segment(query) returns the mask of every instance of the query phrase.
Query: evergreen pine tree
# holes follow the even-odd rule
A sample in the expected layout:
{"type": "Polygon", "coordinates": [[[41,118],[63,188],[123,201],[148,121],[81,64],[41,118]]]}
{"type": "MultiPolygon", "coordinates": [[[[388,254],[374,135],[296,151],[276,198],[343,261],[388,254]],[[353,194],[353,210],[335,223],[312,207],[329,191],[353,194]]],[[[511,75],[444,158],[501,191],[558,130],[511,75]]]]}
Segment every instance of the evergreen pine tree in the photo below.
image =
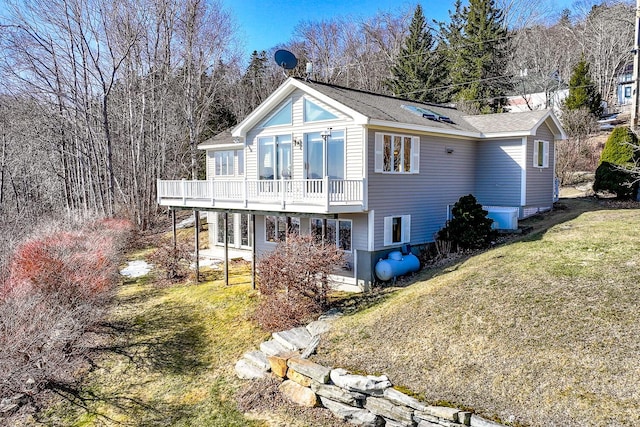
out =
{"type": "Polygon", "coordinates": [[[463,31],[465,24],[465,20],[463,14],[463,9],[461,0],[456,0],[453,12],[449,11],[450,20],[446,23],[440,22],[440,29],[441,39],[438,44],[438,48],[441,52],[442,66],[446,72],[444,73],[443,88],[439,93],[442,98],[441,102],[452,102],[459,89],[454,85],[454,81],[464,81],[464,77],[460,74],[465,72],[462,49],[464,42],[463,31]]]}
{"type": "Polygon", "coordinates": [[[501,112],[506,102],[505,94],[511,89],[510,79],[506,74],[507,69],[508,49],[507,30],[504,24],[503,12],[495,6],[494,0],[469,0],[469,7],[464,7],[461,14],[464,24],[462,35],[455,62],[451,66],[452,82],[456,91],[455,99],[459,104],[461,108],[471,113],[480,113],[501,112]]]}
{"type": "Polygon", "coordinates": [[[590,68],[583,56],[574,69],[569,84],[569,94],[565,101],[566,107],[570,110],[574,110],[582,108],[588,109],[590,113],[598,116],[602,113],[601,100],[601,96],[598,92],[595,85],[590,76],[590,68]]]}
{"type": "Polygon", "coordinates": [[[434,49],[435,41],[428,28],[423,14],[422,7],[418,4],[411,22],[408,35],[396,61],[391,68],[392,77],[386,81],[386,86],[396,96],[422,101],[430,101],[435,102],[439,101],[438,93],[430,89],[440,85],[443,77],[443,71],[434,49]]]}
{"type": "Polygon", "coordinates": [[[596,170],[593,188],[594,192],[607,191],[613,193],[620,199],[632,199],[637,198],[639,183],[633,172],[640,157],[640,149],[639,142],[635,134],[628,127],[618,127],[612,132],[607,140],[600,159],[600,164],[596,170]]]}

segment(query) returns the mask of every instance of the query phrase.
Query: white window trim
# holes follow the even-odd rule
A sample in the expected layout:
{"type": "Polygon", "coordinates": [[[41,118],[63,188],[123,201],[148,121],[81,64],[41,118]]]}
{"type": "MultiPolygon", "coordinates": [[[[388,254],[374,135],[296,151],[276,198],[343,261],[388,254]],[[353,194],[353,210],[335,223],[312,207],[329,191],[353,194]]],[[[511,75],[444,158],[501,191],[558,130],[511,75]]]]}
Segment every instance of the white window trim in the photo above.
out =
{"type": "Polygon", "coordinates": [[[533,149],[533,167],[542,169],[543,168],[549,168],[549,141],[541,140],[534,140],[533,149]],[[543,157],[542,159],[543,163],[541,166],[538,162],[539,153],[539,149],[540,143],[542,143],[543,151],[543,157]]]}
{"type": "Polygon", "coordinates": [[[410,243],[410,235],[411,215],[396,215],[384,217],[384,246],[402,245],[403,244],[410,243]],[[400,242],[393,242],[392,239],[393,218],[401,218],[402,235],[400,242]]]}
{"type": "Polygon", "coordinates": [[[380,132],[375,132],[374,161],[374,172],[386,174],[419,174],[420,156],[420,137],[403,134],[380,132]],[[411,138],[411,170],[408,172],[402,170],[397,172],[395,171],[384,171],[384,136],[387,135],[392,137],[392,138],[397,136],[403,138],[411,138]]]}

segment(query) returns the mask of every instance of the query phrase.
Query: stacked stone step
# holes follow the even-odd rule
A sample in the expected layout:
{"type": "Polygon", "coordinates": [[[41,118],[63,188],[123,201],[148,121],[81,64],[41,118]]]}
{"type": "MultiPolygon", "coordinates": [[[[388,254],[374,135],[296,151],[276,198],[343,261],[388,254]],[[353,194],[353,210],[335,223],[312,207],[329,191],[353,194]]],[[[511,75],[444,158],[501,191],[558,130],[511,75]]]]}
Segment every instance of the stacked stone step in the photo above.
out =
{"type": "Polygon", "coordinates": [[[260,350],[255,350],[244,354],[242,358],[235,364],[235,370],[238,377],[244,379],[256,379],[265,377],[271,369],[266,357],[285,354],[290,355],[295,354],[299,357],[305,359],[314,352],[319,343],[320,335],[330,329],[330,319],[321,319],[311,323],[305,327],[301,327],[279,332],[273,333],[271,339],[260,344],[260,350]]]}
{"type": "Polygon", "coordinates": [[[373,427],[451,427],[460,426],[483,427],[501,427],[502,425],[485,419],[469,412],[447,407],[429,406],[412,397],[393,388],[387,376],[373,376],[353,375],[343,369],[332,369],[310,361],[306,358],[315,351],[321,334],[329,330],[331,321],[340,315],[335,313],[329,313],[306,327],[296,328],[272,334],[272,339],[262,343],[259,350],[248,352],[235,365],[237,375],[244,379],[252,379],[263,378],[270,373],[283,380],[278,389],[287,399],[296,404],[309,407],[324,406],[338,418],[358,426],[373,427]]]}

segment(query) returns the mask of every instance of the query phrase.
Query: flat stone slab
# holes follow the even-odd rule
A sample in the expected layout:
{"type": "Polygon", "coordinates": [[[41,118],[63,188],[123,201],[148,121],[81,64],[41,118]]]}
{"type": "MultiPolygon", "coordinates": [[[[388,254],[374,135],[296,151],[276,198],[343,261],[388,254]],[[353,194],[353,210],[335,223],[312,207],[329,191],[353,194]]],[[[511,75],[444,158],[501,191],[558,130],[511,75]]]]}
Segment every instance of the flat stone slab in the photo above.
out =
{"type": "Polygon", "coordinates": [[[292,351],[297,351],[306,348],[310,343],[313,337],[305,327],[300,327],[284,331],[272,333],[273,338],[284,347],[292,351]]]}
{"type": "Polygon", "coordinates": [[[332,400],[326,397],[320,396],[320,399],[324,407],[328,409],[337,417],[341,419],[357,426],[368,427],[379,427],[383,425],[383,419],[368,411],[338,402],[332,400]]]}
{"type": "Polygon", "coordinates": [[[316,321],[309,323],[306,327],[309,333],[313,336],[319,335],[328,332],[331,328],[331,322],[328,320],[316,320],[316,321]]]}
{"type": "Polygon", "coordinates": [[[354,391],[372,395],[381,396],[386,388],[392,387],[391,383],[385,375],[379,376],[366,376],[349,374],[345,369],[339,368],[331,371],[330,377],[334,384],[349,391],[354,391]]]}
{"type": "Polygon", "coordinates": [[[457,415],[460,410],[455,408],[439,406],[426,406],[422,411],[428,414],[441,418],[448,420],[457,422],[458,420],[457,415]]]}
{"type": "Polygon", "coordinates": [[[265,371],[269,371],[270,367],[267,357],[262,351],[255,350],[244,354],[243,358],[247,360],[251,363],[255,365],[259,368],[265,371]]]}
{"type": "Polygon", "coordinates": [[[291,350],[283,346],[278,342],[274,340],[270,340],[264,342],[260,344],[260,351],[262,352],[267,356],[274,355],[278,355],[290,352],[291,350]]]}
{"type": "Polygon", "coordinates": [[[487,420],[474,414],[472,414],[470,420],[470,426],[473,427],[504,427],[503,425],[489,420],[487,420]]]}
{"type": "Polygon", "coordinates": [[[418,400],[399,391],[392,388],[388,388],[384,390],[383,397],[387,399],[394,403],[412,408],[420,411],[424,411],[427,406],[423,403],[418,400]]]}
{"type": "Polygon", "coordinates": [[[311,390],[315,392],[317,395],[352,406],[362,407],[362,399],[357,399],[354,395],[347,391],[341,388],[334,385],[324,384],[315,381],[311,381],[311,390]]]}
{"type": "Polygon", "coordinates": [[[383,417],[386,419],[412,426],[416,425],[413,418],[413,409],[403,406],[395,404],[383,398],[372,397],[368,397],[364,405],[364,408],[375,414],[383,417]]]}
{"type": "Polygon", "coordinates": [[[250,380],[254,379],[263,378],[268,374],[266,372],[243,358],[236,362],[235,367],[235,371],[237,376],[242,379],[246,379],[250,380]]]}
{"type": "Polygon", "coordinates": [[[329,381],[331,369],[305,359],[292,358],[288,360],[288,366],[299,373],[308,377],[320,383],[327,384],[329,381]]]}

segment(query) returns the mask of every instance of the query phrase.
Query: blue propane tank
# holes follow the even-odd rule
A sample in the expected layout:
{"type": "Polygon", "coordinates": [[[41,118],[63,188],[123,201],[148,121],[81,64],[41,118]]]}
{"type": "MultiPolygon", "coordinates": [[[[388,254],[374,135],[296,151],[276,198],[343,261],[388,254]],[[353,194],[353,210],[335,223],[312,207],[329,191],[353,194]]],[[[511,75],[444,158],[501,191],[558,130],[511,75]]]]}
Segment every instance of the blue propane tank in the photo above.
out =
{"type": "Polygon", "coordinates": [[[389,254],[387,259],[378,261],[375,267],[375,273],[378,278],[383,281],[387,281],[395,277],[404,275],[408,273],[418,271],[420,267],[419,259],[411,253],[407,255],[402,255],[401,251],[394,251],[389,254]]]}

